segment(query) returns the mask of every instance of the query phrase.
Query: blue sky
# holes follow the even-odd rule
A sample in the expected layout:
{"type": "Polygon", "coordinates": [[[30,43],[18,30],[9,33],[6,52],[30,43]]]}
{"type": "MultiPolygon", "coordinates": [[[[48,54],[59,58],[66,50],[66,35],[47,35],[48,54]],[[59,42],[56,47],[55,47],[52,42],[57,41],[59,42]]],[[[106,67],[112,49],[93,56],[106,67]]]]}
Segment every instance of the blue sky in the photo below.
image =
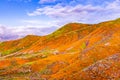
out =
{"type": "Polygon", "coordinates": [[[0,40],[7,40],[20,38],[25,36],[29,34],[40,35],[45,35],[50,33],[57,29],[63,25],[71,22],[88,23],[92,24],[101,22],[118,18],[120,18],[120,0],[0,0],[0,40]]]}

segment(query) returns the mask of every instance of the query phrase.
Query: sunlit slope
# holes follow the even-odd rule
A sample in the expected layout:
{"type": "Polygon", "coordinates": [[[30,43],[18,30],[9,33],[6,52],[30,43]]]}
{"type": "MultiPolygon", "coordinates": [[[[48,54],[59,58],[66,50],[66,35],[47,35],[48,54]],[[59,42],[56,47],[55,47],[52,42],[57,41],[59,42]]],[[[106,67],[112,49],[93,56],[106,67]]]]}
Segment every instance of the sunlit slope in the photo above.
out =
{"type": "Polygon", "coordinates": [[[29,47],[30,46],[38,40],[41,38],[39,36],[29,35],[21,39],[12,41],[8,41],[0,43],[0,50],[1,56],[7,55],[12,53],[16,53],[16,52],[29,47]]]}
{"type": "Polygon", "coordinates": [[[77,72],[79,73],[76,73],[69,77],[71,80],[110,80],[108,79],[113,80],[111,79],[115,80],[119,80],[120,76],[120,53],[115,53],[117,54],[114,54],[103,59],[98,61],[91,65],[85,68],[80,71],[77,72]]]}
{"type": "Polygon", "coordinates": [[[90,33],[97,28],[97,26],[93,26],[92,28],[92,25],[84,24],[75,23],[71,23],[69,24],[68,24],[64,26],[56,31],[49,35],[43,36],[42,37],[36,36],[28,36],[22,39],[13,41],[4,42],[0,44],[1,51],[0,51],[3,56],[6,55],[11,56],[24,54],[31,53],[35,53],[40,52],[44,50],[52,50],[54,53],[54,51],[59,53],[63,51],[60,51],[58,47],[60,47],[61,45],[61,47],[66,45],[66,46],[79,40],[80,39],[81,39],[90,33]]]}
{"type": "Polygon", "coordinates": [[[59,52],[57,53],[59,53],[63,52],[59,50],[59,47],[62,46],[66,46],[77,41],[81,39],[90,33],[95,29],[97,28],[96,26],[92,27],[91,26],[93,25],[80,24],[74,23],[70,23],[72,24],[68,24],[63,27],[60,29],[49,35],[45,36],[45,37],[41,42],[41,40],[32,45],[29,49],[24,50],[23,52],[29,53],[29,52],[31,49],[35,51],[39,51],[39,52],[44,49],[46,50],[47,49],[52,50],[50,49],[57,51],[59,52]]]}
{"type": "MultiPolygon", "coordinates": [[[[120,38],[120,27],[119,25],[120,23],[116,24],[116,23],[109,22],[109,24],[112,24],[108,26],[107,27],[108,23],[105,24],[106,23],[101,24],[102,25],[104,24],[104,26],[97,29],[93,32],[87,36],[83,39],[71,45],[75,47],[74,49],[79,50],[78,55],[80,55],[73,58],[73,63],[65,68],[60,70],[59,72],[53,75],[52,75],[52,79],[54,79],[53,77],[55,77],[55,79],[60,79],[64,79],[64,78],[68,80],[74,80],[74,78],[71,78],[74,76],[76,80],[79,79],[79,75],[75,75],[83,69],[90,65],[94,64],[94,63],[111,55],[118,53],[120,53],[120,42],[119,44],[120,38]],[[89,44],[85,45],[85,43],[83,47],[83,43],[88,39],[89,39],[89,44]],[[101,31],[102,29],[104,30],[99,33],[100,29],[101,31]],[[68,76],[70,77],[65,77],[68,76]],[[97,34],[94,34],[95,33],[97,34]],[[89,37],[90,36],[92,37],[89,37]]],[[[120,76],[120,74],[119,73],[115,74],[120,76]]],[[[86,77],[85,75],[84,77],[86,77]]],[[[82,78],[80,79],[82,80],[82,78]]],[[[119,65],[119,62],[118,63],[119,65]]]]}
{"type": "Polygon", "coordinates": [[[27,48],[21,50],[17,52],[18,55],[16,57],[16,53],[15,53],[11,53],[14,54],[8,58],[2,58],[1,56],[0,65],[0,79],[6,80],[9,79],[30,80],[37,80],[41,79],[52,80],[107,80],[111,79],[115,80],[119,80],[120,76],[119,70],[120,70],[120,41],[120,19],[116,19],[118,20],[109,21],[97,24],[91,25],[72,23],[73,24],[68,24],[66,25],[71,25],[72,29],[70,30],[65,30],[69,28],[65,26],[64,27],[47,36],[39,37],[36,40],[32,45],[27,48]],[[57,34],[57,31],[61,30],[61,34],[57,34]],[[79,26],[74,29],[72,28],[76,25],[79,26]]]}

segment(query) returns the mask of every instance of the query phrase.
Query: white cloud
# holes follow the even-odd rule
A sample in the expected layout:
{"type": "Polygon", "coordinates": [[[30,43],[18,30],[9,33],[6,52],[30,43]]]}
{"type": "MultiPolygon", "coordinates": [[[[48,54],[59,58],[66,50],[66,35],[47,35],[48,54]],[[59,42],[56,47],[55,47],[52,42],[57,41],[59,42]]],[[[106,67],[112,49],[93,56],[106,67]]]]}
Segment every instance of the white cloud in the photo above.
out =
{"type": "Polygon", "coordinates": [[[32,20],[28,19],[30,20],[24,19],[24,20],[20,20],[20,23],[23,25],[19,26],[11,26],[13,27],[2,25],[0,23],[0,41],[10,40],[15,39],[21,38],[27,35],[37,35],[41,36],[46,35],[51,33],[57,29],[56,25],[57,26],[55,23],[57,23],[51,20],[52,21],[46,21],[42,20],[44,21],[40,20],[32,20]]]}
{"type": "MultiPolygon", "coordinates": [[[[113,2],[108,3],[104,6],[98,5],[100,6],[92,5],[85,5],[77,4],[73,6],[74,5],[64,5],[64,6],[60,4],[57,4],[53,6],[46,6],[41,8],[37,8],[36,10],[31,13],[28,13],[29,16],[34,16],[45,15],[49,17],[54,18],[58,23],[62,23],[60,24],[62,25],[69,22],[78,22],[93,23],[97,23],[99,22],[108,20],[113,19],[120,17],[120,0],[116,0],[113,2]]],[[[48,0],[44,0],[46,1],[48,0]]]]}
{"type": "Polygon", "coordinates": [[[25,26],[34,27],[32,26],[39,28],[47,28],[54,27],[58,27],[58,24],[57,26],[56,21],[52,20],[21,20],[22,24],[25,24],[25,26]]]}
{"type": "Polygon", "coordinates": [[[39,2],[40,4],[47,3],[55,2],[57,0],[40,0],[39,2]]]}
{"type": "Polygon", "coordinates": [[[55,27],[51,27],[47,28],[49,27],[41,28],[38,26],[28,26],[30,25],[22,26],[12,27],[2,26],[1,24],[0,29],[0,41],[9,40],[21,38],[27,35],[46,35],[52,32],[57,28],[55,27]]]}

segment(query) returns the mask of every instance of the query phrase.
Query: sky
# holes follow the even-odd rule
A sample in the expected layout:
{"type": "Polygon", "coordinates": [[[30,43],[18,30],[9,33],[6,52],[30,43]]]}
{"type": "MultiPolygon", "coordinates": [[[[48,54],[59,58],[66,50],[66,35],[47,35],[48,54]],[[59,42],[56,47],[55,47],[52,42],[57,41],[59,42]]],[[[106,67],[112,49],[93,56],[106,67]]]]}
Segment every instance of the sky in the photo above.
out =
{"type": "Polygon", "coordinates": [[[0,41],[6,40],[17,39],[23,37],[27,35],[40,35],[40,36],[49,34],[62,26],[68,23],[75,22],[81,23],[94,24],[99,23],[105,21],[112,20],[118,18],[120,18],[120,0],[0,0],[0,41]]]}

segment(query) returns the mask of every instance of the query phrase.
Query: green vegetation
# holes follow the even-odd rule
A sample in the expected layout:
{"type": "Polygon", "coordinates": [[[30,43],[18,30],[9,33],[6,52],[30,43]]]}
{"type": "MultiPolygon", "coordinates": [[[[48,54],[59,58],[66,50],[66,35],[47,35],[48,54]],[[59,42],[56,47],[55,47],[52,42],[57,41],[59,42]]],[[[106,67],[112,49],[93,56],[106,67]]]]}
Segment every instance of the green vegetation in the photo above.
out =
{"type": "Polygon", "coordinates": [[[3,51],[1,55],[3,55],[1,56],[7,55],[13,52],[13,50],[5,50],[7,51],[3,51]]]}
{"type": "Polygon", "coordinates": [[[0,45],[1,47],[5,45],[5,43],[4,42],[0,42],[0,45]]]}
{"type": "Polygon", "coordinates": [[[70,52],[71,53],[76,51],[74,48],[69,50],[66,52],[70,52]]]}
{"type": "Polygon", "coordinates": [[[56,37],[60,36],[61,35],[62,35],[67,32],[72,31],[72,26],[69,24],[66,25],[61,28],[57,30],[51,34],[47,36],[46,35],[46,40],[48,40],[48,41],[55,38],[56,37]]]}
{"type": "Polygon", "coordinates": [[[20,48],[16,48],[14,49],[6,50],[1,53],[2,56],[4,56],[18,51],[22,49],[20,48]]]}
{"type": "Polygon", "coordinates": [[[86,47],[85,41],[83,44],[82,42],[81,49],[85,49],[86,47]]]}

